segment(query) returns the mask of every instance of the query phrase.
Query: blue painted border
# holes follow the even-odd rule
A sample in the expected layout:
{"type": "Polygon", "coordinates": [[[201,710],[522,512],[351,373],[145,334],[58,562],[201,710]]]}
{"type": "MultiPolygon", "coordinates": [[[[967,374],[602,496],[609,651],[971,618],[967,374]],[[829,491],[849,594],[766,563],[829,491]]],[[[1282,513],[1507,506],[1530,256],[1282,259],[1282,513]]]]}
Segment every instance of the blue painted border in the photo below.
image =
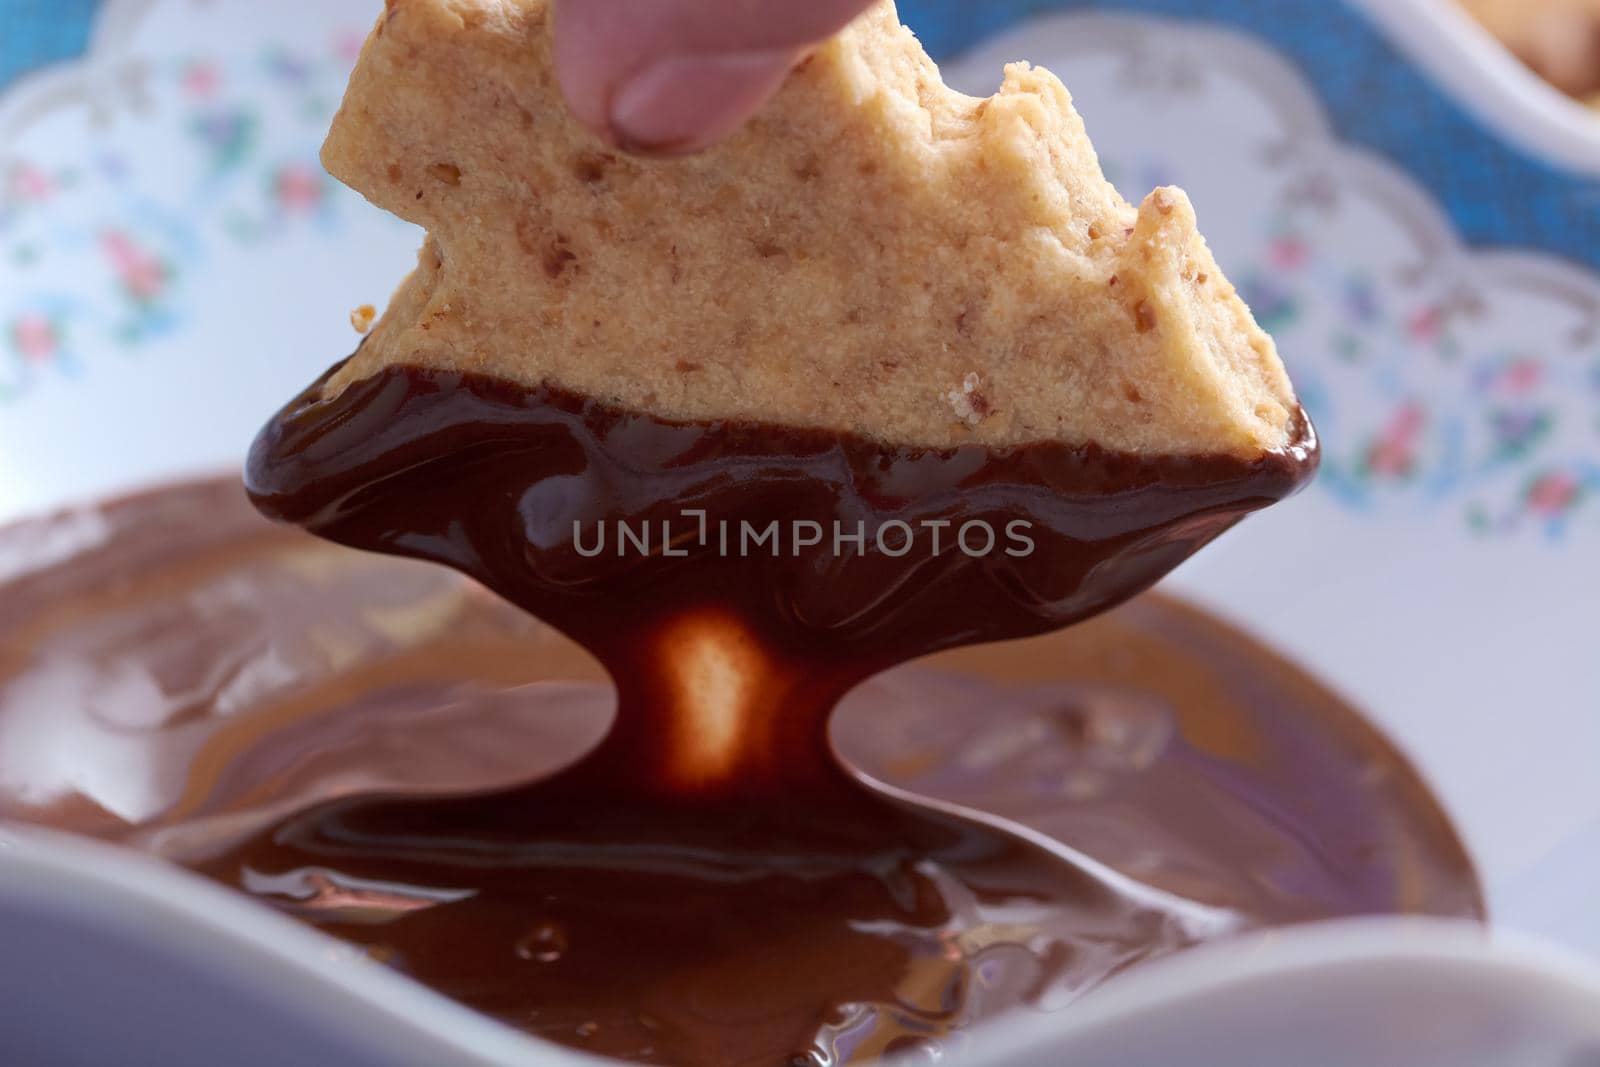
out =
{"type": "Polygon", "coordinates": [[[0,91],[26,74],[80,55],[86,50],[94,17],[101,0],[0,0],[0,91]]]}
{"type": "Polygon", "coordinates": [[[1194,19],[1259,38],[1299,69],[1320,97],[1340,138],[1397,162],[1432,193],[1471,246],[1538,249],[1600,270],[1600,180],[1569,172],[1509,144],[1473,116],[1389,42],[1367,16],[1342,0],[900,0],[901,13],[936,58],[945,59],[1025,18],[1052,11],[1097,10],[1194,19]]]}
{"type": "MultiPolygon", "coordinates": [[[[1302,72],[1321,97],[1339,137],[1397,162],[1435,195],[1469,245],[1538,249],[1600,270],[1600,180],[1568,172],[1505,142],[1450,97],[1445,90],[1407,60],[1366,17],[1343,0],[900,0],[901,11],[937,59],[948,58],[1023,19],[1046,12],[1094,9],[1193,19],[1234,29],[1264,41],[1302,72]]],[[[0,0],[0,90],[19,75],[82,53],[99,0],[0,0]]]]}

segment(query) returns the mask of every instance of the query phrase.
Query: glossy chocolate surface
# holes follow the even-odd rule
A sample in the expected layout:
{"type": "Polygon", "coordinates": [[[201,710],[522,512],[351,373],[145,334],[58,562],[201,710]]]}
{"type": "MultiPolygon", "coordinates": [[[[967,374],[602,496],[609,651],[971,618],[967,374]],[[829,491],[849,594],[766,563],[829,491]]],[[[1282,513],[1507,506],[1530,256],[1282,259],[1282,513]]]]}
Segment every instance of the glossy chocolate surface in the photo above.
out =
{"type": "Polygon", "coordinates": [[[873,677],[926,652],[1050,631],[1131,597],[1246,512],[1287,495],[1311,470],[1314,444],[1249,465],[1232,459],[1148,460],[1044,445],[1003,453],[895,451],[858,439],[745,425],[679,425],[487,380],[391,371],[327,402],[308,394],[265,431],[251,460],[250,487],[266,511],[346,544],[450,563],[548,622],[546,627],[445,570],[340,549],[259,520],[228,485],[200,482],[0,534],[0,815],[75,829],[155,852],[251,894],[516,1027],[576,1047],[647,1062],[700,1065],[834,1064],[959,1041],[966,1024],[1006,1010],[1052,1010],[1137,961],[1256,927],[1358,913],[1482,914],[1473,868],[1427,790],[1392,748],[1336,697],[1259,646],[1191,609],[1149,596],[1063,634],[957,651],[873,677]],[[1029,524],[1030,554],[882,550],[874,533],[887,522],[1029,524]],[[799,520],[863,531],[862,543],[724,553],[715,532],[722,520],[762,529],[799,520]],[[602,522],[656,535],[586,556],[602,522]]]}

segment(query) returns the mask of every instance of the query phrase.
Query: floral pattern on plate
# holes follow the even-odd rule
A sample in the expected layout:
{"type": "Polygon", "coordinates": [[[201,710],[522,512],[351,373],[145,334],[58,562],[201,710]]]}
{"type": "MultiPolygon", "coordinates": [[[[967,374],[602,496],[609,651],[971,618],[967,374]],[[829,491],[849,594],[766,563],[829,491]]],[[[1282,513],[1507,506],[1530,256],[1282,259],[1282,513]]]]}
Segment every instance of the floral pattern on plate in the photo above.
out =
{"type": "Polygon", "coordinates": [[[89,131],[72,154],[58,137],[28,138],[32,129],[63,121],[65,107],[27,106],[31,82],[20,82],[0,110],[0,128],[10,125],[15,137],[0,153],[0,405],[21,403],[44,374],[88,375],[95,361],[137,353],[153,340],[180,333],[193,315],[191,277],[215,261],[219,242],[244,246],[277,240],[295,228],[309,227],[336,239],[341,210],[357,199],[329,177],[317,162],[318,148],[362,40],[362,26],[352,24],[308,38],[258,42],[254,51],[112,58],[92,75],[87,67],[70,101],[89,131]]]}

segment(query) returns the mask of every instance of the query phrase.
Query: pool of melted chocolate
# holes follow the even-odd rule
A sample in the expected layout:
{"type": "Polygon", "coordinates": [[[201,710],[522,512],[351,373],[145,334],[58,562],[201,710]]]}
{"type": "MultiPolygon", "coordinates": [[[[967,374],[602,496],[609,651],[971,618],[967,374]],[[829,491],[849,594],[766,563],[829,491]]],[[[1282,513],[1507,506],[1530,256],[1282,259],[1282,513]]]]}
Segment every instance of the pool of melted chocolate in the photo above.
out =
{"type": "Polygon", "coordinates": [[[543,623],[445,570],[337,547],[261,520],[224,480],[177,487],[0,531],[0,816],[93,834],[169,858],[351,943],[447,995],[544,1039],[627,1059],[699,1067],[845,1063],[959,1042],[968,1024],[1007,1010],[1053,1010],[1136,962],[1253,928],[1352,914],[1482,915],[1477,878],[1446,818],[1407,762],[1338,697],[1249,639],[1193,609],[1150,595],[1056,636],[1036,636],[1131,597],[1246,512],[1287,494],[1310,471],[1313,444],[1251,465],[1223,459],[1151,461],[1074,449],[897,451],[847,437],[734,424],[681,425],[485,379],[391,371],[325,401],[316,387],[269,426],[252,457],[250,487],[265,510],[341,542],[450,563],[543,619],[543,623]],[[886,551],[874,534],[893,519],[919,530],[1028,521],[1034,552],[886,551]],[[861,541],[727,552],[682,512],[718,522],[844,521],[861,541]],[[620,519],[657,536],[585,555],[580,530],[620,519]],[[889,670],[924,653],[1001,638],[889,670]]]}

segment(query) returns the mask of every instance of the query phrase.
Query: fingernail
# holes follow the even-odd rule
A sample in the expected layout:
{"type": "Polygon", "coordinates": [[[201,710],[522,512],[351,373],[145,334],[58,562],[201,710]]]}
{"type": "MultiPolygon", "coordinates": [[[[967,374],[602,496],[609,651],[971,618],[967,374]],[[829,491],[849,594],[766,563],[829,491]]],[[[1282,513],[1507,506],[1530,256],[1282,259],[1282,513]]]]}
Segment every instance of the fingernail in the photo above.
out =
{"type": "Polygon", "coordinates": [[[679,57],[658,60],[624,82],[613,95],[609,115],[612,137],[623,150],[652,155],[680,155],[697,151],[737,130],[781,83],[799,55],[793,50],[679,57]]]}

